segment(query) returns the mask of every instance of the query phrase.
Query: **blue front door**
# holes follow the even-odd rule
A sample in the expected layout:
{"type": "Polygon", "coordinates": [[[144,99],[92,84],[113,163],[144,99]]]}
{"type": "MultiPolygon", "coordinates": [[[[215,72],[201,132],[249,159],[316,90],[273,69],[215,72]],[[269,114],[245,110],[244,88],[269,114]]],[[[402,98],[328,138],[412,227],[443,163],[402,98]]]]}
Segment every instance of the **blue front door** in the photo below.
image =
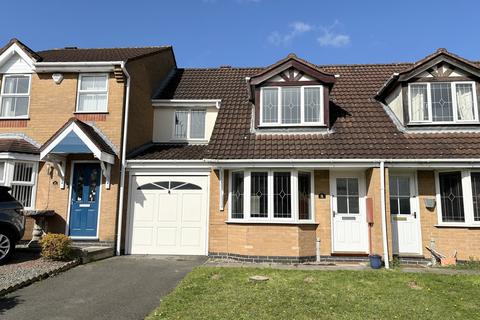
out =
{"type": "Polygon", "coordinates": [[[75,237],[93,237],[97,236],[97,227],[101,178],[101,169],[99,164],[95,163],[78,163],[74,165],[73,179],[71,188],[72,192],[71,201],[69,231],[69,235],[75,237]]]}

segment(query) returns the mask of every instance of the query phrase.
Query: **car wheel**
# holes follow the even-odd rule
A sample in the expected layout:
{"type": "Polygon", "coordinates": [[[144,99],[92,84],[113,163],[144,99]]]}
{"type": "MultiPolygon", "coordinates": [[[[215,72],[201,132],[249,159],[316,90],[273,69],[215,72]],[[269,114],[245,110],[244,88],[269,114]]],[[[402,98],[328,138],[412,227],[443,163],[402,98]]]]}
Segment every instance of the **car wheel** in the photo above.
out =
{"type": "Polygon", "coordinates": [[[15,243],[12,236],[8,233],[1,230],[0,231],[0,264],[2,264],[8,261],[11,257],[15,248],[15,243]]]}

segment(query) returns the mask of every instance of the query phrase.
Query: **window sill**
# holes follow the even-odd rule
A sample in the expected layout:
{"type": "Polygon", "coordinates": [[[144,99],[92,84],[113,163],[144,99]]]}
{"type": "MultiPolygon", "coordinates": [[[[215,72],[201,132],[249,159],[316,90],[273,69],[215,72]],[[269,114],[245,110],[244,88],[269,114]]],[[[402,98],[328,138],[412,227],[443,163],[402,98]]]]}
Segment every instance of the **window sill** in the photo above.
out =
{"type": "Polygon", "coordinates": [[[109,114],[109,112],[107,111],[97,111],[99,112],[91,111],[75,111],[74,114],[109,114]]]}
{"type": "Polygon", "coordinates": [[[449,122],[442,121],[444,122],[410,122],[406,125],[411,126],[443,126],[447,125],[450,126],[454,126],[456,125],[461,126],[466,125],[464,126],[471,125],[480,125],[480,122],[478,121],[473,121],[457,122],[453,121],[449,122]]]}
{"type": "Polygon", "coordinates": [[[327,127],[327,125],[325,124],[318,124],[310,123],[308,124],[262,124],[258,125],[258,128],[262,129],[269,128],[267,129],[282,128],[310,128],[327,127]]]}
{"type": "Polygon", "coordinates": [[[441,223],[443,224],[439,224],[433,225],[437,228],[469,228],[467,229],[476,228],[480,228],[480,224],[455,224],[441,223]]]}
{"type": "Polygon", "coordinates": [[[15,120],[29,120],[31,119],[27,116],[28,117],[0,117],[0,120],[10,120],[8,121],[15,120]]]}
{"type": "Polygon", "coordinates": [[[318,225],[319,223],[312,221],[267,221],[243,220],[245,221],[239,220],[226,220],[225,223],[230,224],[254,224],[275,225],[318,225]]]}

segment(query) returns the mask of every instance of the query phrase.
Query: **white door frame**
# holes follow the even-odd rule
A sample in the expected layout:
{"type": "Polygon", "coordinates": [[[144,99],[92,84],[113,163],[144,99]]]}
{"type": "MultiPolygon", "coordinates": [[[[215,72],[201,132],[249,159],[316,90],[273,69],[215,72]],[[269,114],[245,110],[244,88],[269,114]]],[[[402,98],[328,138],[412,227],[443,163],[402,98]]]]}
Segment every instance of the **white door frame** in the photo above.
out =
{"type": "MultiPolygon", "coordinates": [[[[413,171],[409,170],[395,170],[389,169],[389,183],[392,176],[406,176],[410,177],[410,189],[411,199],[410,197],[411,212],[413,212],[417,215],[415,219],[417,224],[418,236],[418,252],[414,252],[402,253],[399,252],[398,244],[395,244],[395,240],[393,236],[393,225],[394,221],[393,219],[394,215],[391,214],[391,207],[390,210],[390,221],[392,229],[392,252],[395,254],[403,255],[401,254],[423,255],[423,242],[421,228],[421,221],[420,202],[418,188],[418,174],[417,170],[413,171]]],[[[388,198],[387,201],[391,201],[388,198]]],[[[390,191],[390,185],[389,188],[390,191]]]]}
{"type": "Polygon", "coordinates": [[[366,253],[370,253],[369,245],[368,230],[368,225],[366,217],[366,200],[367,194],[365,172],[363,168],[358,170],[340,171],[334,171],[330,170],[330,194],[331,196],[330,207],[331,235],[331,253],[357,253],[361,254],[366,253]],[[360,251],[341,251],[335,250],[335,238],[334,231],[335,233],[333,212],[334,210],[334,203],[336,195],[336,179],[341,177],[349,178],[347,177],[358,178],[359,188],[359,201],[360,219],[363,219],[364,224],[363,231],[365,239],[364,250],[360,251]]]}
{"type": "Polygon", "coordinates": [[[166,170],[158,171],[129,171],[128,189],[129,187],[126,218],[124,251],[126,255],[131,254],[133,217],[133,203],[132,199],[134,190],[138,187],[136,181],[136,177],[141,176],[201,176],[207,178],[206,189],[206,193],[207,199],[206,204],[207,208],[206,209],[207,213],[206,222],[205,249],[205,255],[208,256],[209,248],[209,229],[210,207],[210,181],[211,175],[210,171],[182,171],[184,172],[166,170]]]}
{"type": "Polygon", "coordinates": [[[97,160],[71,160],[70,163],[71,163],[69,184],[69,188],[68,192],[69,192],[67,208],[66,226],[65,231],[65,235],[69,235],[70,216],[71,208],[71,202],[73,189],[72,187],[74,170],[75,164],[86,163],[91,163],[98,164],[100,168],[100,193],[98,201],[99,201],[98,208],[97,227],[96,236],[91,237],[81,236],[74,236],[70,238],[77,240],[98,240],[99,238],[100,221],[101,209],[101,204],[103,192],[102,188],[103,184],[103,174],[101,165],[101,161],[97,160]]]}

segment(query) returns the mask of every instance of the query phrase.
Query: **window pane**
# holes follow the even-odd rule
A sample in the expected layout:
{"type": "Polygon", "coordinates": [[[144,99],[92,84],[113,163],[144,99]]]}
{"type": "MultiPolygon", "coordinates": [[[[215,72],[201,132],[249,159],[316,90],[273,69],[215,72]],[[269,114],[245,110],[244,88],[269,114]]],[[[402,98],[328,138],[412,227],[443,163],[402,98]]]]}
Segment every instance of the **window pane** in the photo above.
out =
{"type": "Polygon", "coordinates": [[[199,139],[204,139],[205,137],[205,120],[206,112],[202,110],[192,110],[191,113],[190,134],[190,138],[199,139]]]}
{"type": "Polygon", "coordinates": [[[400,209],[399,213],[402,214],[407,214],[407,215],[411,214],[410,203],[410,198],[408,197],[401,197],[403,198],[399,198],[399,203],[400,209]]]}
{"type": "Polygon", "coordinates": [[[337,212],[341,214],[349,213],[348,212],[348,197],[344,196],[338,196],[337,199],[337,212]]]}
{"type": "Polygon", "coordinates": [[[432,83],[431,86],[432,112],[432,121],[453,121],[453,112],[451,92],[451,87],[450,83],[432,83]]]}
{"type": "Polygon", "coordinates": [[[304,88],[304,118],[306,122],[319,122],[320,120],[321,105],[320,96],[320,92],[321,88],[304,88]]]}
{"type": "Polygon", "coordinates": [[[16,97],[18,98],[14,98],[15,107],[14,108],[14,116],[27,116],[28,114],[28,106],[29,98],[27,97],[16,97]]]}
{"type": "Polygon", "coordinates": [[[310,187],[311,186],[310,173],[306,172],[298,172],[298,184],[299,206],[299,219],[302,220],[306,219],[310,219],[311,192],[310,187]]]}
{"type": "Polygon", "coordinates": [[[175,111],[175,117],[174,138],[181,139],[186,139],[187,137],[187,127],[188,115],[188,111],[175,111]]]}
{"type": "Polygon", "coordinates": [[[268,217],[268,195],[267,180],[268,174],[265,172],[251,172],[251,192],[250,199],[251,213],[251,217],[268,217]]]}
{"type": "Polygon", "coordinates": [[[348,185],[348,195],[358,195],[358,179],[354,178],[349,178],[347,179],[348,185]]]}
{"type": "Polygon", "coordinates": [[[14,198],[18,201],[26,208],[28,208],[32,206],[32,194],[33,186],[29,185],[12,185],[11,194],[14,198]]]}
{"type": "Polygon", "coordinates": [[[16,162],[14,165],[14,171],[13,175],[12,182],[33,182],[33,164],[29,163],[20,162],[16,162]]]}
{"type": "Polygon", "coordinates": [[[3,89],[3,93],[11,94],[15,94],[16,93],[17,81],[16,77],[5,77],[4,80],[3,89]]]}
{"type": "Polygon", "coordinates": [[[401,196],[405,196],[409,197],[410,195],[410,179],[409,177],[401,176],[400,177],[396,177],[396,178],[398,185],[398,193],[397,195],[401,196]]]}
{"type": "Polygon", "coordinates": [[[442,222],[465,222],[464,214],[463,199],[463,194],[461,180],[461,172],[454,172],[452,173],[439,173],[440,193],[441,198],[442,218],[442,222]]]}
{"type": "Polygon", "coordinates": [[[424,121],[428,120],[428,105],[427,88],[427,84],[412,84],[410,87],[410,99],[411,113],[412,121],[424,121]]]}
{"type": "Polygon", "coordinates": [[[0,181],[4,181],[5,164],[5,163],[3,160],[1,163],[0,161],[0,181]]]}
{"type": "Polygon", "coordinates": [[[390,213],[394,215],[399,213],[398,198],[394,197],[390,197],[390,213]]]}
{"type": "Polygon", "coordinates": [[[300,123],[301,119],[300,114],[300,95],[301,95],[299,87],[290,88],[285,86],[282,90],[282,123],[289,124],[300,123]]]}
{"type": "Polygon", "coordinates": [[[29,86],[29,77],[24,76],[22,77],[17,77],[17,84],[16,93],[19,94],[28,94],[29,86]]]}
{"type": "Polygon", "coordinates": [[[16,162],[14,165],[14,170],[11,185],[12,188],[11,191],[12,196],[18,200],[23,206],[28,208],[32,206],[33,179],[34,178],[33,174],[34,164],[30,163],[20,162],[16,162]]]}
{"type": "Polygon", "coordinates": [[[87,112],[97,112],[106,111],[107,109],[107,94],[92,94],[80,93],[79,96],[79,100],[78,111],[87,112]]]}
{"type": "Polygon", "coordinates": [[[233,172],[232,175],[232,218],[241,219],[244,217],[244,212],[243,208],[244,200],[244,172],[233,172]]]}
{"type": "Polygon", "coordinates": [[[343,195],[347,195],[347,179],[345,178],[338,178],[337,181],[337,194],[338,196],[343,195]]]}
{"type": "Polygon", "coordinates": [[[80,87],[81,90],[87,90],[102,91],[107,90],[107,83],[108,79],[107,76],[103,75],[86,75],[88,76],[83,75],[81,78],[81,82],[80,87]]]}
{"type": "Polygon", "coordinates": [[[348,198],[349,206],[349,212],[347,213],[354,214],[358,214],[359,212],[359,200],[358,196],[351,196],[348,198]]]}
{"type": "Polygon", "coordinates": [[[274,123],[278,122],[278,88],[264,88],[262,91],[262,118],[264,123],[274,123]]]}
{"type": "Polygon", "coordinates": [[[4,97],[2,98],[1,115],[3,117],[13,117],[15,114],[15,98],[11,97],[4,97]]]}
{"type": "Polygon", "coordinates": [[[480,173],[471,173],[472,194],[473,198],[474,217],[474,221],[480,221],[480,173]]]}
{"type": "Polygon", "coordinates": [[[290,172],[274,172],[274,218],[291,218],[291,183],[290,172]]]}
{"type": "Polygon", "coordinates": [[[27,76],[9,76],[4,78],[3,91],[3,93],[10,94],[28,94],[30,78],[27,76]]]}
{"type": "Polygon", "coordinates": [[[474,120],[475,116],[474,115],[474,109],[473,90],[471,84],[456,84],[456,92],[457,106],[458,120],[474,120]]]}

